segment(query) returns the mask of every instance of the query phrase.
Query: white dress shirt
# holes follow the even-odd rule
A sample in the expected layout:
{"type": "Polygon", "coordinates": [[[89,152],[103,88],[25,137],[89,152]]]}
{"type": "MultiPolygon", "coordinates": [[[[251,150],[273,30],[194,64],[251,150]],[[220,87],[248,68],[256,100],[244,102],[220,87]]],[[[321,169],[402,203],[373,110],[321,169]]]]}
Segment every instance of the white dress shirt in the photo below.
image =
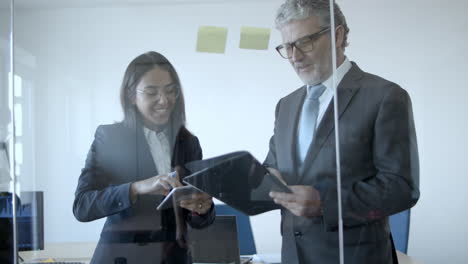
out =
{"type": "Polygon", "coordinates": [[[164,131],[157,132],[144,127],[144,134],[150,149],[154,163],[157,169],[159,175],[164,174],[171,172],[171,162],[172,152],[170,146],[169,140],[164,131]]]}
{"type": "MultiPolygon", "coordinates": [[[[317,120],[316,124],[319,125],[325,113],[325,112],[333,97],[333,93],[334,93],[332,85],[332,75],[330,75],[330,77],[322,83],[326,88],[326,89],[323,93],[319,98],[319,108],[317,120]]],[[[337,87],[345,75],[350,69],[352,65],[350,61],[345,56],[345,59],[341,65],[337,68],[337,74],[336,78],[337,84],[336,83],[337,87]]],[[[307,93],[309,93],[310,87],[311,86],[307,86],[307,93]]]]}

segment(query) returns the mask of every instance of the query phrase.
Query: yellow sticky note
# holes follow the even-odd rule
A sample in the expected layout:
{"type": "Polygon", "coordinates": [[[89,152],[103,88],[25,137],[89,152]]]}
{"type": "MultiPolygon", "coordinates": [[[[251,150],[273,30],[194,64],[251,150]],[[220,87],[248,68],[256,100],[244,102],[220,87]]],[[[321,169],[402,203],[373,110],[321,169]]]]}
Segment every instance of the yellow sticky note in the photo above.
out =
{"type": "Polygon", "coordinates": [[[199,52],[218,53],[223,53],[225,52],[227,37],[228,29],[224,27],[201,26],[198,32],[198,38],[196,50],[199,52]]]}
{"type": "Polygon", "coordinates": [[[268,49],[270,37],[271,30],[268,28],[245,27],[244,27],[242,27],[241,30],[240,45],[239,47],[242,49],[267,50],[268,49]]]}

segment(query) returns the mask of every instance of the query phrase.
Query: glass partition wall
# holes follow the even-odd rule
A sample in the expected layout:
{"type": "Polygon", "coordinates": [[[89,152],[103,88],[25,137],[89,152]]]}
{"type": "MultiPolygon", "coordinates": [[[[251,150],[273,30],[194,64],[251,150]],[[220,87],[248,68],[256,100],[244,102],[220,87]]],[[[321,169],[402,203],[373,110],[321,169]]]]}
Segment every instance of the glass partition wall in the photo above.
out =
{"type": "MultiPolygon", "coordinates": [[[[274,11],[280,3],[198,1],[183,3],[163,1],[138,4],[76,1],[67,3],[19,1],[15,1],[15,67],[22,84],[21,97],[15,98],[21,103],[22,135],[16,134],[17,141],[22,143],[21,166],[18,175],[18,185],[22,192],[27,192],[36,198],[36,223],[43,230],[30,230],[38,244],[37,248],[20,250],[19,255],[26,260],[42,260],[49,259],[87,262],[92,258],[94,263],[150,263],[163,258],[170,263],[185,263],[190,251],[199,263],[215,260],[233,263],[231,242],[221,243],[219,250],[203,251],[205,247],[215,245],[200,234],[191,237],[192,229],[207,227],[196,231],[214,234],[209,228],[231,227],[208,239],[222,241],[222,236],[232,239],[232,225],[212,222],[211,201],[201,199],[192,210],[156,209],[165,194],[159,190],[146,190],[139,188],[148,179],[167,174],[177,165],[201,158],[205,159],[240,150],[248,150],[258,161],[263,161],[267,155],[275,121],[275,106],[279,99],[303,85],[287,61],[281,58],[273,47],[282,43],[281,37],[274,28],[274,11]],[[271,73],[284,73],[284,80],[272,79],[271,73]],[[236,15],[226,17],[226,9],[236,15]],[[187,131],[179,129],[184,123],[187,131]]],[[[279,210],[250,217],[257,253],[280,254],[281,242],[279,210]]],[[[222,198],[213,202],[220,205],[222,198]]],[[[185,171],[178,171],[180,178],[185,171]]]]}
{"type": "MultiPolygon", "coordinates": [[[[309,263],[318,257],[325,263],[384,263],[394,258],[388,216],[412,207],[419,197],[418,157],[414,122],[410,97],[398,85],[364,72],[378,69],[367,56],[362,71],[354,60],[366,49],[347,46],[349,27],[359,27],[359,14],[350,2],[338,1],[342,9],[321,8],[319,13],[308,12],[308,1],[297,1],[302,9],[295,17],[285,5],[284,16],[274,17],[283,1],[218,1],[115,3],[104,1],[72,1],[66,2],[15,0],[14,32],[8,28],[9,6],[2,6],[1,61],[2,139],[6,150],[13,146],[18,204],[16,250],[27,261],[49,259],[101,263],[153,263],[160,258],[168,263],[211,262],[238,263],[235,247],[232,255],[231,242],[220,238],[217,250],[203,250],[217,244],[202,234],[211,234],[221,226],[219,233],[232,240],[240,230],[214,219],[213,208],[233,199],[227,191],[240,193],[252,204],[230,205],[249,214],[258,256],[271,256],[288,263],[309,263]],[[209,163],[214,175],[207,175],[213,201],[203,194],[198,194],[180,205],[163,210],[156,209],[172,187],[192,173],[186,163],[240,150],[250,152],[246,174],[235,175],[245,167],[229,160],[227,166],[209,163]],[[252,182],[252,175],[265,174],[252,168],[261,168],[284,181],[296,196],[278,196],[275,205],[260,180],[252,182]],[[234,171],[226,184],[214,180],[229,169],[234,171]],[[15,134],[9,117],[14,112],[15,134]],[[14,49],[5,44],[10,42],[14,33],[14,49]],[[279,200],[296,199],[279,205],[279,200]],[[302,211],[290,205],[296,202],[302,211]]],[[[13,186],[6,180],[1,186],[13,186]]],[[[324,5],[333,1],[317,1],[324,5]]]]}
{"type": "Polygon", "coordinates": [[[2,239],[0,243],[0,262],[5,263],[13,263],[13,253],[18,244],[16,243],[18,234],[15,232],[17,223],[14,219],[17,211],[13,209],[18,206],[18,199],[13,199],[16,195],[17,190],[13,188],[15,179],[14,174],[13,158],[15,147],[13,133],[13,124],[12,118],[15,105],[14,94],[14,82],[18,81],[14,73],[12,51],[12,30],[13,26],[12,21],[12,3],[9,1],[2,1],[0,8],[0,106],[0,231],[2,239]]]}

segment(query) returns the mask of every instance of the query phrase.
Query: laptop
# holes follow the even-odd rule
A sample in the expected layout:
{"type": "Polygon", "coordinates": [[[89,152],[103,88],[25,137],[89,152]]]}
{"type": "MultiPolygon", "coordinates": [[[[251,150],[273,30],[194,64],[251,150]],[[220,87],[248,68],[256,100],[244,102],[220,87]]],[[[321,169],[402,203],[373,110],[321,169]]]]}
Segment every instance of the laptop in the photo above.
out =
{"type": "Polygon", "coordinates": [[[190,229],[189,234],[189,244],[193,263],[203,264],[208,263],[212,264],[215,263],[220,263],[241,264],[238,237],[237,233],[236,216],[232,215],[222,215],[216,217],[215,221],[209,226],[203,229],[190,229]]]}

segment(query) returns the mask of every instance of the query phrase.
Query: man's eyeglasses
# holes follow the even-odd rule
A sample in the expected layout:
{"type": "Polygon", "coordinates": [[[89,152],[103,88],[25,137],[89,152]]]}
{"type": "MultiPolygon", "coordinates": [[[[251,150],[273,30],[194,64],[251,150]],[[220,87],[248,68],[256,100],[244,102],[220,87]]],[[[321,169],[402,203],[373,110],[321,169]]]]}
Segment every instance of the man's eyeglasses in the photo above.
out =
{"type": "Polygon", "coordinates": [[[170,99],[176,99],[179,97],[180,93],[180,89],[175,85],[171,85],[166,87],[161,88],[151,87],[146,87],[143,89],[136,89],[137,92],[142,93],[145,97],[150,98],[156,98],[160,99],[163,94],[165,98],[170,99]]]}
{"type": "Polygon", "coordinates": [[[276,47],[276,49],[281,56],[286,59],[290,59],[292,56],[294,47],[295,48],[302,52],[309,52],[313,50],[314,48],[314,42],[322,35],[330,30],[330,27],[327,27],[313,34],[306,36],[303,37],[291,43],[285,43],[280,45],[276,47]]]}

